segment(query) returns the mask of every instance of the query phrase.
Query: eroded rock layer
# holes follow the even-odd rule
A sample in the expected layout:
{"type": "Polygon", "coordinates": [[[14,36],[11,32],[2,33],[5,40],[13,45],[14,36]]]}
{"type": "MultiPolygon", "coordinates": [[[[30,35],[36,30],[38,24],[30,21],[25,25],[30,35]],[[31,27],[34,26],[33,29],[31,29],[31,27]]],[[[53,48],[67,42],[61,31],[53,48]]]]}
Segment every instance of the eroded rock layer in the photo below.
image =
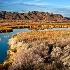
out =
{"type": "Polygon", "coordinates": [[[11,20],[9,21],[14,20],[26,20],[27,21],[28,20],[35,21],[48,22],[68,22],[70,20],[68,18],[64,17],[60,14],[56,14],[45,12],[32,11],[32,12],[25,13],[11,12],[1,11],[0,14],[0,20],[11,20]]]}

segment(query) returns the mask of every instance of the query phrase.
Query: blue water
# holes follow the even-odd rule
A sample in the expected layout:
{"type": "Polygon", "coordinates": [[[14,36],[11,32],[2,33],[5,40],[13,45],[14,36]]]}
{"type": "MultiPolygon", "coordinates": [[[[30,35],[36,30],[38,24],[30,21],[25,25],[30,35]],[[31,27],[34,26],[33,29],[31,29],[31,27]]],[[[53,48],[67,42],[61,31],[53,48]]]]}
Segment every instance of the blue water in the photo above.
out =
{"type": "MultiPolygon", "coordinates": [[[[3,61],[7,59],[7,55],[8,45],[8,41],[12,36],[12,35],[17,33],[20,32],[29,32],[31,30],[27,29],[13,29],[13,32],[7,33],[1,33],[0,36],[0,63],[1,63],[5,62],[3,61]]],[[[50,29],[38,30],[38,31],[51,30],[70,30],[70,28],[52,28],[54,29],[50,29]]]]}
{"type": "Polygon", "coordinates": [[[29,32],[31,30],[27,29],[13,29],[13,32],[7,33],[1,33],[0,36],[0,63],[1,63],[5,62],[3,61],[7,59],[7,55],[8,45],[8,41],[12,36],[12,35],[17,33],[20,32],[29,32]]]}
{"type": "Polygon", "coordinates": [[[39,30],[37,31],[42,31],[47,30],[45,31],[50,30],[70,30],[70,28],[53,28],[49,29],[39,30]]]}

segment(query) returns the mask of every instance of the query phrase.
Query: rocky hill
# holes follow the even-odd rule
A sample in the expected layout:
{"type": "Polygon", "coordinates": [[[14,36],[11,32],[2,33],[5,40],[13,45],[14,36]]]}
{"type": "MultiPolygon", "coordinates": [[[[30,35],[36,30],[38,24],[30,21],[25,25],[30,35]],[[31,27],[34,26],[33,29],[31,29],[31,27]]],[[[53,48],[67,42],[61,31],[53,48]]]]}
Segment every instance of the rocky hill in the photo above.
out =
{"type": "Polygon", "coordinates": [[[60,14],[56,14],[45,12],[32,11],[32,12],[25,13],[11,12],[1,11],[0,14],[0,20],[5,20],[3,19],[7,20],[5,19],[10,20],[29,20],[36,21],[40,21],[53,22],[68,22],[70,20],[68,18],[64,17],[60,14]]]}

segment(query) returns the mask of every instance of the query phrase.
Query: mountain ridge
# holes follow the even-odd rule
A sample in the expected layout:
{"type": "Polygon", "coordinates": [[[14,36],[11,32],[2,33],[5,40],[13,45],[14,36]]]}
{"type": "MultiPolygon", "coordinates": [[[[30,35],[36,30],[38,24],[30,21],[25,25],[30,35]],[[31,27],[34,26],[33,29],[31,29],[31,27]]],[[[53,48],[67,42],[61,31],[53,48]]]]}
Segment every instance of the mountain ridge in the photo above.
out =
{"type": "Polygon", "coordinates": [[[0,20],[29,20],[36,21],[40,21],[53,22],[68,22],[70,19],[69,19],[66,17],[64,17],[60,14],[56,14],[45,12],[32,11],[31,13],[30,11],[27,13],[23,13],[13,12],[1,11],[0,14],[0,20]]]}

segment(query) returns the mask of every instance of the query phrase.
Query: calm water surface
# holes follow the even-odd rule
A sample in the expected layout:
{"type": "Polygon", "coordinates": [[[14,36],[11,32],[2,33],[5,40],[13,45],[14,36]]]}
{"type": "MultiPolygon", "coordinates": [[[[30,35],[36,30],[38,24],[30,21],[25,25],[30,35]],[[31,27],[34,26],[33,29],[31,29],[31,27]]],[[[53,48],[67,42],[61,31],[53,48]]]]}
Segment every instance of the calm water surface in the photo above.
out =
{"type": "Polygon", "coordinates": [[[5,62],[3,61],[7,59],[7,55],[8,45],[8,41],[12,36],[12,35],[17,33],[20,32],[29,32],[31,30],[27,29],[13,29],[13,32],[7,33],[1,33],[0,36],[0,63],[1,63],[5,62]]]}
{"type": "MultiPolygon", "coordinates": [[[[8,41],[12,36],[12,35],[17,33],[20,32],[29,32],[31,30],[27,29],[13,29],[13,32],[9,33],[1,33],[0,36],[0,63],[1,63],[5,62],[3,61],[7,59],[7,55],[8,45],[8,41]]],[[[50,29],[38,30],[38,31],[51,30],[70,30],[70,28],[52,28],[54,29],[50,29]]]]}

